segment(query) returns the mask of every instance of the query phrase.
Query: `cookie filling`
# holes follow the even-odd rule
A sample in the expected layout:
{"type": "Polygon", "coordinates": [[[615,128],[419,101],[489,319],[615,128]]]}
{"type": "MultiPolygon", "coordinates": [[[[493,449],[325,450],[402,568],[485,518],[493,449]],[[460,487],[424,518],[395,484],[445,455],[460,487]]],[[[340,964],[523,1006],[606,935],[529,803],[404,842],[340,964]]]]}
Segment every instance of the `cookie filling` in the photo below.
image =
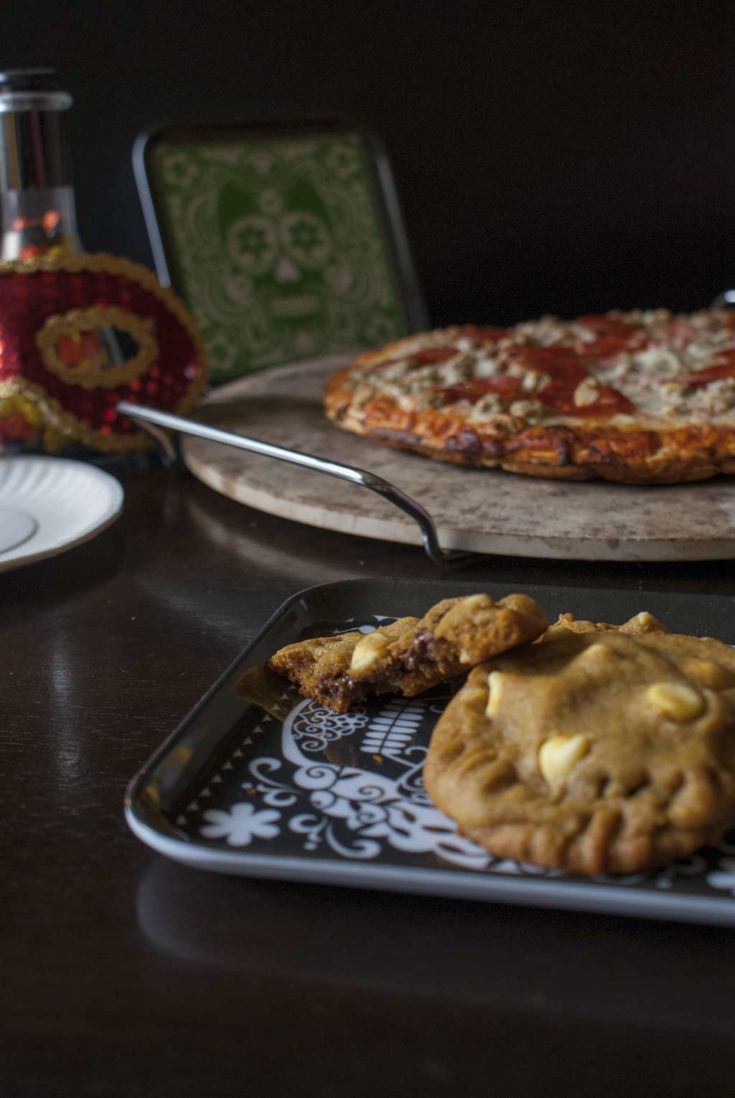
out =
{"type": "Polygon", "coordinates": [[[366,690],[362,683],[357,683],[348,674],[344,673],[336,676],[326,676],[316,681],[313,688],[315,697],[337,711],[345,711],[350,705],[363,700],[366,694],[366,690]]]}
{"type": "Polygon", "coordinates": [[[400,662],[404,670],[421,673],[423,670],[435,666],[439,658],[439,645],[435,636],[428,630],[420,630],[414,637],[408,650],[400,656],[400,662]]]}

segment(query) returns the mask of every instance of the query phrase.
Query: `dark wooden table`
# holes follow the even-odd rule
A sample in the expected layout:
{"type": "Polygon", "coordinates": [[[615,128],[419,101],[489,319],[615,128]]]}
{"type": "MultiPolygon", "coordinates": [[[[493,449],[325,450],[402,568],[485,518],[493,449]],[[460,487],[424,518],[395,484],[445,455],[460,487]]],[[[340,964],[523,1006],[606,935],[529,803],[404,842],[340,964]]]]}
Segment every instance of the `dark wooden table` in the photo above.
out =
{"type": "MultiPolygon", "coordinates": [[[[603,1095],[725,1096],[735,1093],[735,954],[731,930],[214,876],[165,862],[132,836],[122,818],[123,791],[130,777],[281,602],[302,586],[356,576],[432,577],[440,573],[418,550],[311,530],[248,510],[183,477],[156,469],[126,477],[126,512],[115,526],[87,545],[49,561],[0,576],[0,735],[2,752],[0,925],[2,929],[0,1094],[15,1096],[292,1096],[456,1095],[507,1098],[603,1095]]],[[[735,564],[619,566],[488,559],[461,574],[479,580],[735,593],[735,564]]]]}

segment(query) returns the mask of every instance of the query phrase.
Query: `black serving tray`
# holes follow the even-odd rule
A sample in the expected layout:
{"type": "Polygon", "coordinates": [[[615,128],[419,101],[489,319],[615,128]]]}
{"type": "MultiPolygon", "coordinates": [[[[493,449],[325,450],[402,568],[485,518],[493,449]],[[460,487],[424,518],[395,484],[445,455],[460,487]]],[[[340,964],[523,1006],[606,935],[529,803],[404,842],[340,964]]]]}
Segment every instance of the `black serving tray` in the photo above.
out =
{"type": "MultiPolygon", "coordinates": [[[[452,822],[433,806],[423,790],[421,772],[431,731],[451,692],[447,686],[415,699],[386,697],[341,716],[297,695],[285,679],[274,717],[237,689],[245,669],[263,664],[276,649],[304,637],[358,628],[368,631],[388,619],[423,612],[441,598],[484,590],[497,599],[512,589],[499,584],[367,579],[333,583],[305,589],[287,601],[132,781],[126,796],[125,815],[133,833],[161,854],[195,867],[235,874],[439,895],[451,897],[722,924],[735,924],[735,831],[715,846],[652,873],[584,878],[495,858],[457,832],[452,822]]],[[[675,631],[714,636],[735,645],[735,600],[728,597],[512,585],[513,589],[538,598],[551,618],[566,610],[581,618],[618,622],[647,609],[675,631]]]]}

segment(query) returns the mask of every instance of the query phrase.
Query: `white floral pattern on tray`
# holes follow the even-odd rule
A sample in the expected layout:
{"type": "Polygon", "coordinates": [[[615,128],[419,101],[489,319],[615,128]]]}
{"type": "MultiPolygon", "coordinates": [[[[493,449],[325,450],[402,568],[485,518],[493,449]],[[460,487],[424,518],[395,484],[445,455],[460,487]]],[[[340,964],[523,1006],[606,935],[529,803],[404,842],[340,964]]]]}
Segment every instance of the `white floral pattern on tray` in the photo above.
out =
{"type": "Polygon", "coordinates": [[[285,828],[298,837],[304,851],[314,851],[323,847],[338,855],[360,860],[377,858],[386,846],[405,853],[432,854],[464,868],[485,868],[491,860],[485,851],[457,834],[454,824],[429,803],[418,779],[427,749],[410,741],[429,702],[389,701],[371,719],[363,709],[339,716],[306,698],[295,707],[282,727],[280,756],[259,754],[248,765],[249,777],[242,784],[243,791],[268,808],[257,811],[249,800],[237,802],[226,812],[219,809],[205,811],[200,834],[206,838],[224,838],[230,846],[249,845],[253,837],[274,838],[285,828]],[[384,752],[383,759],[393,762],[393,776],[357,765],[345,765],[327,761],[323,753],[328,746],[348,737],[358,739],[358,750],[364,754],[379,746],[384,752]]]}
{"type": "Polygon", "coordinates": [[[204,819],[210,822],[200,828],[201,835],[208,838],[224,838],[229,845],[238,847],[248,845],[254,837],[269,839],[278,835],[281,829],[274,823],[282,817],[280,812],[266,809],[258,811],[252,804],[245,802],[234,804],[229,811],[211,809],[204,812],[204,819]]]}

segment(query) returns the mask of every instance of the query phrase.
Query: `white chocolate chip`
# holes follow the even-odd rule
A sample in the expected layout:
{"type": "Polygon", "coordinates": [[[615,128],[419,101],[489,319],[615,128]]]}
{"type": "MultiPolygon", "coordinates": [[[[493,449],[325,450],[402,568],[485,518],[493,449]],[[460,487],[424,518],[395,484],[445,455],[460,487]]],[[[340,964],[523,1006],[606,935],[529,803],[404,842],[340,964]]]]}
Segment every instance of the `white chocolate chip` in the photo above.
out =
{"type": "Polygon", "coordinates": [[[688,678],[693,679],[696,684],[716,690],[724,686],[731,686],[732,678],[726,669],[709,660],[697,658],[691,658],[684,661],[681,668],[688,678]]]}
{"type": "Polygon", "coordinates": [[[590,745],[588,738],[582,734],[569,735],[557,734],[545,741],[540,747],[538,757],[539,768],[546,781],[553,787],[558,786],[567,777],[574,767],[588,752],[590,745]]]}
{"type": "Polygon", "coordinates": [[[349,670],[352,672],[361,673],[369,670],[379,662],[388,646],[388,640],[384,635],[378,632],[374,632],[361,638],[353,651],[349,670]]]}
{"type": "Polygon", "coordinates": [[[659,682],[651,685],[646,691],[646,700],[652,705],[664,716],[669,717],[677,721],[685,721],[693,719],[700,715],[704,708],[704,700],[699,692],[688,684],[672,682],[659,682]]]}
{"type": "Polygon", "coordinates": [[[615,653],[609,646],[598,641],[595,641],[586,648],[582,650],[577,658],[585,661],[596,662],[600,660],[609,660],[615,657],[615,653]]]}
{"type": "Polygon", "coordinates": [[[491,671],[488,676],[488,699],[486,709],[486,715],[490,718],[496,717],[500,706],[503,676],[500,671],[491,671]]]}
{"type": "Polygon", "coordinates": [[[635,624],[642,629],[649,629],[651,626],[656,624],[655,618],[647,611],[641,611],[628,621],[626,624],[631,625],[635,624]]]}

